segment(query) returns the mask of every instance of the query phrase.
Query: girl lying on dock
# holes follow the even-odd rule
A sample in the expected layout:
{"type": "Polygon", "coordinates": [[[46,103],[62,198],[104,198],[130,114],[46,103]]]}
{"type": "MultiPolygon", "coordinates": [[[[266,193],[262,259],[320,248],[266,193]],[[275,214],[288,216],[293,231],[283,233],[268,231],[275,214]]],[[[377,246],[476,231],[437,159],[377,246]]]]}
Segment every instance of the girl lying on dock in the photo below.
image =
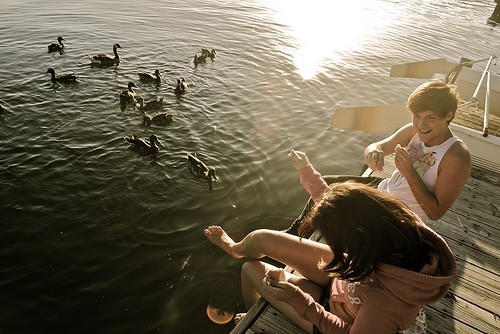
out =
{"type": "MultiPolygon", "coordinates": [[[[206,237],[232,257],[256,259],[245,262],[242,267],[242,291],[246,306],[250,308],[261,296],[298,326],[311,333],[393,333],[409,328],[413,323],[421,306],[438,300],[445,295],[456,273],[456,264],[452,253],[444,240],[427,226],[401,201],[364,184],[349,182],[327,186],[320,182],[308,189],[316,204],[300,228],[300,236],[317,230],[323,237],[327,244],[272,230],[255,230],[236,243],[220,226],[210,226],[204,230],[206,237]],[[257,260],[267,256],[296,270],[293,274],[267,263],[257,260]]],[[[305,156],[298,154],[292,161],[301,174],[301,180],[314,180],[319,177],[305,156]]]]}

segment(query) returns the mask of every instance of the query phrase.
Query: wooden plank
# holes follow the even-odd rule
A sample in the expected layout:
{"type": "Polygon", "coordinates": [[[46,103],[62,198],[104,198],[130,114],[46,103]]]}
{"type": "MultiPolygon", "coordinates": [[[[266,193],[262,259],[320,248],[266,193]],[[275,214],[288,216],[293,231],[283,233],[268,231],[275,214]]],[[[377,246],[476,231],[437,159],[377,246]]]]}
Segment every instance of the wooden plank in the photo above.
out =
{"type": "Polygon", "coordinates": [[[496,305],[500,305],[500,295],[496,291],[492,291],[492,288],[498,283],[494,280],[487,281],[483,280],[479,284],[480,273],[476,272],[464,271],[459,271],[460,276],[454,282],[451,290],[455,295],[468,301],[472,304],[483,309],[491,309],[492,306],[496,305]]]}
{"type": "Polygon", "coordinates": [[[442,298],[439,302],[429,305],[426,309],[429,331],[437,329],[445,324],[444,331],[438,333],[458,333],[457,328],[461,328],[468,329],[462,333],[470,333],[476,331],[480,333],[498,333],[500,323],[498,316],[492,311],[485,310],[456,295],[450,293],[444,298],[442,298]]]}
{"type": "Polygon", "coordinates": [[[452,233],[458,234],[457,239],[470,245],[474,245],[495,256],[499,256],[500,252],[497,247],[499,239],[498,235],[498,231],[494,228],[486,224],[482,224],[475,219],[467,216],[464,216],[450,210],[448,214],[437,222],[430,222],[429,226],[441,233],[444,229],[448,229],[452,233]]]}
{"type": "Polygon", "coordinates": [[[486,224],[481,224],[481,222],[471,217],[458,214],[451,209],[444,217],[437,221],[429,222],[429,226],[433,228],[437,232],[469,245],[469,246],[476,247],[484,252],[492,255],[492,256],[500,258],[500,250],[497,248],[500,243],[500,238],[499,231],[491,226],[486,224]]]}
{"type": "Polygon", "coordinates": [[[264,299],[260,298],[257,303],[253,305],[247,313],[245,317],[242,318],[229,334],[234,334],[245,333],[264,311],[268,304],[264,299]]]}
{"type": "Polygon", "coordinates": [[[444,58],[437,59],[427,60],[392,65],[389,75],[391,77],[418,78],[426,79],[431,77],[437,73],[445,74],[455,67],[459,63],[453,63],[444,58]]]}
{"type": "Polygon", "coordinates": [[[282,313],[274,308],[270,305],[268,305],[265,311],[262,315],[258,322],[255,322],[251,329],[258,333],[271,333],[302,334],[306,334],[307,332],[301,329],[290,322],[288,320],[282,313]]]}
{"type": "Polygon", "coordinates": [[[487,228],[495,229],[497,234],[500,229],[499,223],[500,221],[500,196],[497,189],[486,183],[479,180],[473,179],[474,180],[469,180],[462,191],[460,200],[455,202],[450,210],[463,216],[479,222],[487,228]],[[471,182],[475,182],[477,184],[471,184],[471,182]]]}

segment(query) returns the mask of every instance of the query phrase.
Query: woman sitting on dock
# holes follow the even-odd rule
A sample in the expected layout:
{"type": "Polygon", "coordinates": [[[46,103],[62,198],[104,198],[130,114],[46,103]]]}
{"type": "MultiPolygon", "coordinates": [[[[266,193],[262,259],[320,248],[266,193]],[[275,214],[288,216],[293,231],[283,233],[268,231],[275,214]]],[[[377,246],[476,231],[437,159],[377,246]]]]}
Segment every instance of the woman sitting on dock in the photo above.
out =
{"type": "MultiPolygon", "coordinates": [[[[370,186],[352,182],[339,183],[327,186],[323,181],[306,187],[316,204],[300,227],[300,236],[315,230],[320,232],[327,244],[272,230],[255,230],[236,243],[220,226],[210,226],[203,231],[208,239],[234,258],[260,259],[267,256],[285,264],[295,270],[293,274],[258,260],[244,262],[242,269],[242,291],[246,306],[250,308],[261,296],[284,314],[295,324],[310,333],[393,333],[409,328],[413,323],[421,306],[438,300],[445,295],[456,273],[456,264],[452,253],[444,240],[426,225],[401,201],[370,186]]],[[[301,180],[321,180],[308,161],[298,154],[292,161],[301,174],[301,180]]]]}

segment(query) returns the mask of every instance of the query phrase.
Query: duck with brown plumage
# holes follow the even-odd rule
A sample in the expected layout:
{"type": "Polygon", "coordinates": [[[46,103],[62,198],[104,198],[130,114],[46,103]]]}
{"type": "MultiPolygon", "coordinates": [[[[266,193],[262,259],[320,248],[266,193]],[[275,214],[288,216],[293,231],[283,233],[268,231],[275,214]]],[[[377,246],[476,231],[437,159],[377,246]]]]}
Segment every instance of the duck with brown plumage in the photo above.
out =
{"type": "Polygon", "coordinates": [[[141,111],[145,111],[161,109],[163,102],[164,98],[162,97],[157,97],[154,99],[149,101],[145,101],[145,99],[141,96],[140,95],[137,99],[138,106],[141,111]]]}
{"type": "Polygon", "coordinates": [[[189,85],[188,84],[184,78],[181,78],[177,80],[177,84],[175,88],[175,93],[178,95],[186,93],[189,89],[189,85]]]}
{"type": "Polygon", "coordinates": [[[134,88],[138,88],[136,84],[133,82],[129,82],[127,86],[127,89],[122,91],[119,96],[120,96],[120,104],[122,109],[124,109],[128,106],[130,106],[135,107],[135,106],[137,102],[135,98],[135,93],[134,88]]]}
{"type": "Polygon", "coordinates": [[[156,135],[152,134],[149,138],[149,140],[140,138],[137,135],[133,134],[130,136],[125,136],[124,138],[127,142],[131,144],[131,148],[137,152],[141,155],[149,155],[158,153],[160,149],[159,148],[158,144],[163,146],[159,140],[156,135]]]}
{"type": "Polygon", "coordinates": [[[62,37],[60,35],[57,39],[58,43],[52,43],[48,45],[48,53],[58,52],[62,55],[65,51],[65,45],[63,41],[65,41],[66,40],[62,37]]]}
{"type": "Polygon", "coordinates": [[[120,58],[117,49],[122,49],[121,45],[117,43],[113,45],[113,54],[98,54],[93,56],[87,55],[91,62],[91,65],[99,66],[104,67],[110,66],[117,65],[120,63],[120,58]]]}
{"type": "Polygon", "coordinates": [[[163,77],[160,72],[159,69],[155,69],[154,73],[144,72],[142,72],[138,73],[139,79],[144,82],[154,82],[158,84],[162,82],[163,81],[163,77]]]}
{"type": "Polygon", "coordinates": [[[55,71],[53,68],[49,68],[46,73],[50,73],[51,75],[51,79],[52,83],[78,83],[78,76],[77,76],[73,73],[60,75],[56,75],[55,71]]]}
{"type": "Polygon", "coordinates": [[[160,113],[153,116],[145,115],[143,118],[143,125],[154,125],[163,126],[169,124],[173,122],[173,118],[176,114],[169,112],[171,111],[165,111],[167,112],[160,113]]]}

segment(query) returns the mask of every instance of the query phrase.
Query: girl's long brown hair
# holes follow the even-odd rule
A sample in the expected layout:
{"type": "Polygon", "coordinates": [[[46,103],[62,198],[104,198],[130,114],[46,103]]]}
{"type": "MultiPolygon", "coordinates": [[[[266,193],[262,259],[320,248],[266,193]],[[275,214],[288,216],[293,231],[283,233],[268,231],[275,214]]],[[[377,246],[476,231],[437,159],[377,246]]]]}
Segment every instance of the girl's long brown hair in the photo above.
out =
{"type": "Polygon", "coordinates": [[[334,257],[331,262],[322,266],[323,270],[345,280],[354,281],[361,281],[374,272],[382,262],[418,272],[426,260],[426,250],[421,238],[419,221],[403,202],[372,187],[360,183],[346,182],[331,185],[320,201],[314,206],[300,230],[300,235],[304,235],[318,229],[334,253],[334,257]]]}

